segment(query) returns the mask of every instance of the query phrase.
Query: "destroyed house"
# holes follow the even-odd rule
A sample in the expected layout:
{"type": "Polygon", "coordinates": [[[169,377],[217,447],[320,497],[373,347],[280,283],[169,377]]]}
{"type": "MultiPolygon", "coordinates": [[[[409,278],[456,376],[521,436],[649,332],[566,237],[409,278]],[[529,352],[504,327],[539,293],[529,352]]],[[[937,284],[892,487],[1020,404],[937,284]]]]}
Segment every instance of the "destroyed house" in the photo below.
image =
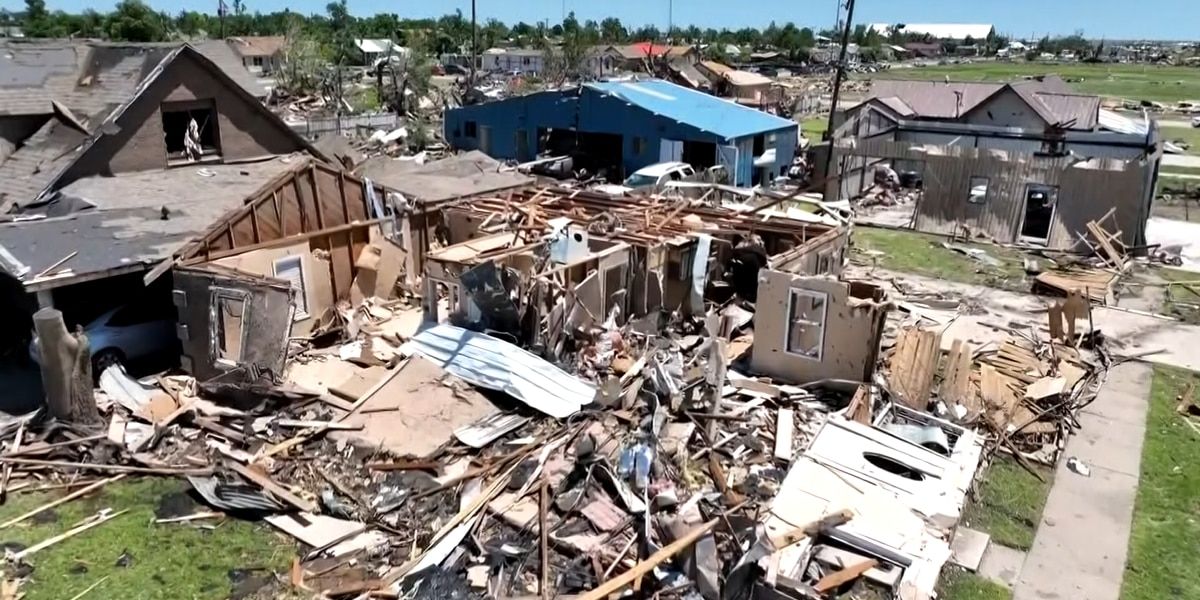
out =
{"type": "Polygon", "coordinates": [[[440,213],[447,246],[427,251],[424,261],[426,316],[438,320],[449,318],[465,326],[509,333],[531,345],[553,344],[527,326],[549,315],[554,332],[586,323],[601,323],[611,316],[619,324],[662,311],[703,316],[709,302],[726,302],[736,295],[752,302],[758,292],[759,270],[810,275],[840,273],[845,257],[847,228],[704,206],[670,207],[645,197],[617,198],[588,192],[529,188],[494,197],[481,196],[442,206],[440,213]],[[449,300],[444,308],[435,304],[443,297],[449,300]]]}
{"type": "Polygon", "coordinates": [[[1150,213],[1163,147],[1156,123],[1139,123],[1101,109],[1098,97],[1073,94],[1059,78],[1051,77],[1012,84],[972,84],[901,81],[877,82],[872,98],[849,110],[834,136],[834,166],[840,177],[827,183],[826,200],[859,200],[879,190],[876,179],[881,168],[900,174],[905,194],[913,196],[912,215],[901,223],[924,232],[979,235],[1001,243],[1028,243],[1056,249],[1077,249],[1088,222],[1113,214],[1123,243],[1130,247],[1144,245],[1144,228],[1150,213]]]}
{"type": "MultiPolygon", "coordinates": [[[[88,305],[149,298],[176,322],[185,370],[204,379],[252,361],[259,369],[282,373],[282,355],[275,351],[254,355],[258,346],[286,347],[287,337],[308,335],[338,300],[351,298],[354,279],[361,271],[357,261],[381,223],[369,198],[382,202],[385,192],[303,153],[229,165],[194,166],[80,179],[61,190],[48,208],[68,210],[67,214],[0,225],[0,265],[25,292],[36,292],[40,305],[58,307],[66,314],[84,313],[88,305]],[[289,316],[249,335],[251,323],[269,314],[289,316]],[[224,322],[213,319],[213,312],[224,315],[224,322]],[[259,301],[264,295],[273,299],[267,305],[259,301]]],[[[3,301],[28,315],[32,307],[7,295],[3,301]]]]}
{"type": "Polygon", "coordinates": [[[747,186],[779,176],[793,160],[798,139],[797,123],[665,81],[651,80],[643,81],[591,83],[573,89],[544,92],[446,111],[444,129],[446,139],[455,149],[478,150],[498,159],[529,161],[546,154],[585,154],[593,163],[614,169],[609,174],[630,174],[643,167],[660,162],[684,161],[699,169],[723,166],[734,185],[747,186]]]}

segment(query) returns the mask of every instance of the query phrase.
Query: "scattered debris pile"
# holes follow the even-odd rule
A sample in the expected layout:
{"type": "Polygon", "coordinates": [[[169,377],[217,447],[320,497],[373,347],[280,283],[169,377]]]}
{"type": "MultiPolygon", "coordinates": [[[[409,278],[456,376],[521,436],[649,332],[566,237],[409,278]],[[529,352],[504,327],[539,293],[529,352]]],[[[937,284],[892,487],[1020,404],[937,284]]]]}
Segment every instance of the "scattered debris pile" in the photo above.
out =
{"type": "MultiPolygon", "coordinates": [[[[304,546],[287,580],[275,585],[327,597],[576,595],[595,600],[624,589],[709,600],[776,594],[805,598],[864,597],[930,600],[980,461],[996,450],[1027,460],[1052,461],[1099,378],[1085,351],[1099,340],[1074,328],[1090,306],[1078,296],[1051,311],[1050,338],[1014,330],[1004,343],[985,348],[907,323],[881,356],[887,315],[895,305],[878,285],[834,278],[843,266],[845,227],[719,208],[688,200],[614,199],[585,192],[524,188],[440,206],[437,242],[421,250],[421,278],[399,268],[405,256],[362,257],[351,295],[303,339],[291,340],[284,377],[242,365],[209,380],[167,375],[136,381],[117,366],[104,370],[96,393],[103,429],[23,418],[4,427],[3,486],[87,485],[58,502],[70,501],[128,474],[185,477],[210,509],[162,526],[231,517],[263,519],[304,546]],[[423,307],[411,310],[394,297],[398,288],[423,307]],[[82,473],[115,474],[107,480],[82,479],[82,473]]],[[[72,536],[119,517],[105,512],[72,536]]]]}

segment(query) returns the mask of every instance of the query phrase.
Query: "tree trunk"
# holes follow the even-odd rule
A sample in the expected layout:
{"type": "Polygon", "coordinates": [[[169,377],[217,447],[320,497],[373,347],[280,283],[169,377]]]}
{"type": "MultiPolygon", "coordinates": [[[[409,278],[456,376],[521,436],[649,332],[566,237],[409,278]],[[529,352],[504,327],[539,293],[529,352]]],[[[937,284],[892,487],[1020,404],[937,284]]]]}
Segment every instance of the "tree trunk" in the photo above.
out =
{"type": "Polygon", "coordinates": [[[59,420],[83,424],[98,424],[101,420],[93,395],[93,380],[89,341],[80,329],[73,335],[67,331],[60,311],[50,308],[43,308],[33,315],[38,340],[43,386],[50,414],[59,420]]]}

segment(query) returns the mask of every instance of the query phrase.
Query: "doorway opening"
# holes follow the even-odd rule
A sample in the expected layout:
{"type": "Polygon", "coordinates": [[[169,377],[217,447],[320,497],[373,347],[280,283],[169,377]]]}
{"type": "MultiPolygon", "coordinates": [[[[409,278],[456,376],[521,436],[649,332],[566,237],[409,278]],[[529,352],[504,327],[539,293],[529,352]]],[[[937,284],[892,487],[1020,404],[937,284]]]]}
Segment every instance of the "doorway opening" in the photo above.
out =
{"type": "Polygon", "coordinates": [[[1055,213],[1058,189],[1059,188],[1040,184],[1030,184],[1026,190],[1024,217],[1020,237],[1021,241],[1026,241],[1043,244],[1048,242],[1055,213]]]}

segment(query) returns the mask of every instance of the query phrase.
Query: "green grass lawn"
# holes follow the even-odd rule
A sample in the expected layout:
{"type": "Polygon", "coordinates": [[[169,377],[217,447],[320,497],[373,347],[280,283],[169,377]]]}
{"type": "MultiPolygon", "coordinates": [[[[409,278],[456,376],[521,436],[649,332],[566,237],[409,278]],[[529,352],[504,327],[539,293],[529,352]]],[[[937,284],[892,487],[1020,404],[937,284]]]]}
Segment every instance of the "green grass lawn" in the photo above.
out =
{"type": "MultiPolygon", "coordinates": [[[[1200,323],[1200,308],[1191,305],[1200,305],[1200,283],[1190,283],[1187,287],[1180,285],[1170,286],[1164,294],[1162,312],[1166,314],[1178,317],[1189,323],[1196,324],[1200,323]]],[[[1170,268],[1160,268],[1154,270],[1154,274],[1169,282],[1195,282],[1200,281],[1200,273],[1170,268]]],[[[1199,208],[1196,212],[1200,212],[1199,208]]]]}
{"type": "MultiPolygon", "coordinates": [[[[271,574],[287,569],[296,549],[267,526],[229,519],[201,521],[195,523],[217,525],[212,532],[196,528],[194,524],[155,524],[156,511],[169,504],[184,508],[187,514],[209,510],[201,506],[190,506],[183,493],[190,487],[185,482],[161,478],[112,483],[95,495],[71,501],[24,522],[0,531],[0,542],[27,547],[65,531],[103,508],[130,509],[123,515],[27,557],[34,568],[30,581],[20,589],[26,600],[67,600],[103,578],[109,577],[85,597],[90,598],[112,598],[125,600],[227,598],[247,579],[270,580],[271,574]]],[[[15,517],[58,497],[47,493],[14,494],[0,510],[0,521],[15,517]]]]}
{"type": "Polygon", "coordinates": [[[1046,481],[1040,481],[1013,460],[1005,457],[1000,457],[989,466],[981,482],[978,497],[968,504],[963,517],[963,523],[971,528],[990,534],[993,543],[1021,550],[1027,550],[1031,547],[1053,480],[1052,469],[1034,466],[1046,481]]]}
{"type": "Polygon", "coordinates": [[[982,61],[969,64],[894,69],[869,75],[869,77],[904,79],[932,79],[941,80],[948,76],[953,80],[968,81],[1010,81],[1033,75],[1056,74],[1069,81],[1074,89],[1080,92],[1120,98],[1171,103],[1183,100],[1200,100],[1200,68],[1122,64],[1054,64],[1046,63],[982,61]]]}
{"type": "Polygon", "coordinates": [[[828,128],[828,116],[823,117],[813,117],[803,120],[801,124],[801,131],[804,136],[812,142],[816,143],[821,141],[823,134],[828,128]]]}
{"type": "Polygon", "coordinates": [[[853,238],[856,259],[866,264],[873,264],[881,268],[928,277],[1015,291],[1028,291],[1030,283],[1024,274],[1023,255],[1020,251],[987,244],[962,244],[969,247],[982,249],[1003,263],[998,267],[990,266],[955,251],[941,247],[941,243],[949,240],[945,237],[910,231],[893,230],[860,226],[854,229],[853,238]],[[883,253],[874,257],[867,251],[877,251],[883,253]]]}
{"type": "Polygon", "coordinates": [[[937,589],[939,599],[950,600],[1009,600],[1013,597],[1011,591],[1004,586],[959,568],[948,565],[943,571],[937,589]]]}
{"type": "Polygon", "coordinates": [[[1169,178],[1172,174],[1195,175],[1200,175],[1200,168],[1194,167],[1187,167],[1163,165],[1160,171],[1160,178],[1169,178]]]}
{"type": "MultiPolygon", "coordinates": [[[[1168,141],[1175,142],[1182,141],[1189,145],[1187,152],[1194,155],[1200,155],[1200,128],[1186,127],[1161,127],[1160,132],[1163,138],[1168,141]]],[[[1190,169],[1196,174],[1200,174],[1200,169],[1190,169]]],[[[1166,169],[1171,167],[1163,167],[1166,169]]]]}
{"type": "Polygon", "coordinates": [[[1194,373],[1165,367],[1155,367],[1137,499],[1121,600],[1152,600],[1200,598],[1200,571],[1195,568],[1200,562],[1200,452],[1200,435],[1184,422],[1184,418],[1175,412],[1177,395],[1181,394],[1189,379],[1200,383],[1194,373]]]}

